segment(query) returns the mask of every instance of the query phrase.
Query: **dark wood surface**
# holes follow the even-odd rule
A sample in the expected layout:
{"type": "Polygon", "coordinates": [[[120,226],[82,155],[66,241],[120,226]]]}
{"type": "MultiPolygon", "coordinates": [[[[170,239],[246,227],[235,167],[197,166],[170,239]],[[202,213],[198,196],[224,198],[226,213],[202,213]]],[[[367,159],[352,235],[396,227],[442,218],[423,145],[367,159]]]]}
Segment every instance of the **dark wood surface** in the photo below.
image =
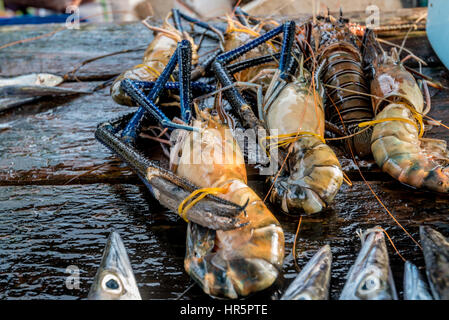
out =
{"type": "MultiPolygon", "coordinates": [[[[97,123],[133,110],[113,103],[107,87],[89,95],[43,99],[0,114],[0,299],[42,298],[57,299],[85,299],[91,282],[99,264],[108,233],[113,228],[119,231],[127,247],[143,299],[176,299],[192,282],[183,267],[186,227],[182,219],[161,207],[152,197],[133,172],[93,138],[97,123]],[[71,265],[79,266],[81,285],[80,290],[70,290],[65,287],[66,268],[71,265]]],[[[330,208],[321,214],[303,219],[297,243],[297,262],[301,268],[321,245],[330,244],[334,255],[331,291],[332,298],[338,298],[348,272],[361,245],[355,231],[379,225],[386,229],[403,256],[423,268],[422,253],[384,210],[362,180],[354,163],[335,146],[344,169],[353,182],[353,186],[344,185],[330,208]]],[[[87,59],[114,52],[143,48],[152,40],[152,33],[139,23],[118,25],[83,25],[80,30],[62,30],[49,37],[0,49],[0,77],[36,72],[48,72],[63,76],[87,59]]],[[[448,196],[413,190],[394,181],[379,170],[372,160],[360,161],[362,171],[374,190],[399,221],[418,240],[418,225],[429,224],[449,236],[448,216],[449,202],[448,196]]],[[[139,50],[100,59],[80,68],[63,86],[73,88],[93,88],[131,66],[140,63],[143,51],[139,50]]],[[[449,87],[448,73],[432,50],[423,31],[412,33],[406,45],[429,64],[422,72],[449,87]]],[[[286,240],[286,256],[284,266],[284,281],[280,281],[278,289],[282,291],[297,274],[291,251],[298,218],[285,215],[276,208],[272,208],[284,228],[286,240]]],[[[0,27],[0,45],[57,30],[59,25],[0,27]]],[[[449,90],[439,91],[432,89],[432,117],[449,123],[449,90]]],[[[391,262],[398,291],[402,290],[403,262],[388,243],[391,262]]],[[[263,197],[268,187],[251,171],[251,184],[263,197]]],[[[427,137],[447,139],[448,131],[442,127],[435,127],[426,133],[427,137]]],[[[186,299],[209,299],[195,286],[181,298],[186,299]]],[[[387,35],[386,40],[401,44],[403,33],[387,35]]],[[[392,15],[385,15],[385,23],[396,18],[392,15]]],[[[411,11],[416,17],[419,12],[411,11]]]]}

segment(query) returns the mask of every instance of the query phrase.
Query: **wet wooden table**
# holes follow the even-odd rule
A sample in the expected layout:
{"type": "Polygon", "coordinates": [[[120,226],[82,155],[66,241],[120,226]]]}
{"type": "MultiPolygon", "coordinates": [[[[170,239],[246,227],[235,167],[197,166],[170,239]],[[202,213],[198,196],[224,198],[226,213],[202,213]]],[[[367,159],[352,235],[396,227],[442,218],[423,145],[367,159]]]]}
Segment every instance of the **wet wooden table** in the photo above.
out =
{"type": "MultiPolygon", "coordinates": [[[[0,114],[0,299],[85,299],[98,266],[107,237],[112,227],[121,234],[129,253],[143,299],[209,299],[196,285],[179,297],[193,283],[183,268],[186,226],[182,219],[161,207],[152,197],[133,172],[93,138],[97,123],[128,112],[132,109],[115,104],[109,96],[109,87],[92,94],[63,98],[43,99],[0,114]],[[66,286],[68,267],[79,270],[80,287],[70,289],[66,286]]],[[[81,67],[74,75],[70,73],[64,87],[89,89],[95,87],[129,67],[140,63],[144,48],[152,40],[152,33],[139,23],[118,25],[82,25],[80,30],[69,30],[57,25],[8,27],[0,29],[0,45],[57,31],[50,36],[0,49],[0,76],[4,77],[44,71],[64,76],[86,59],[122,50],[130,51],[98,60],[81,67]]],[[[303,219],[296,251],[298,265],[302,267],[323,244],[331,244],[333,255],[331,298],[337,298],[344,284],[346,275],[361,245],[355,231],[379,225],[386,229],[404,257],[423,267],[423,257],[419,249],[384,210],[361,178],[354,164],[339,153],[345,172],[354,181],[352,186],[344,185],[330,208],[321,214],[303,219]]],[[[449,236],[449,197],[411,189],[396,182],[380,171],[371,160],[360,162],[362,171],[371,187],[400,223],[418,240],[418,226],[428,224],[449,236]]],[[[428,43],[425,32],[412,32],[405,45],[428,63],[423,72],[449,87],[449,73],[441,64],[428,43]]],[[[284,228],[286,241],[286,255],[283,275],[276,289],[281,292],[297,274],[292,254],[292,246],[298,219],[284,214],[277,208],[272,208],[284,228]]],[[[449,123],[449,90],[433,91],[431,116],[449,123]]],[[[423,11],[406,10],[402,12],[382,14],[382,23],[403,23],[417,18],[423,11]]],[[[398,292],[402,291],[403,262],[387,243],[398,292]]],[[[261,178],[251,175],[251,184],[262,196],[268,191],[261,178]]],[[[436,127],[426,133],[427,137],[447,139],[447,129],[436,127]]],[[[386,35],[387,39],[400,45],[404,34],[386,35]]],[[[363,20],[365,14],[351,14],[351,18],[363,20]]]]}

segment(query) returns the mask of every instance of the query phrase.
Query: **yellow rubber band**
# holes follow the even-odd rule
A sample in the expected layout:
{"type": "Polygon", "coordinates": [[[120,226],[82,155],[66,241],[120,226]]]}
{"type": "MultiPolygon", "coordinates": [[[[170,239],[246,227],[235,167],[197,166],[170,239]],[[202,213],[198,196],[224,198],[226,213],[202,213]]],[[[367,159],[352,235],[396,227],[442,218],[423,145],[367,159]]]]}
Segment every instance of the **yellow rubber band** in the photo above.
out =
{"type": "Polygon", "coordinates": [[[413,111],[414,117],[418,122],[420,127],[419,134],[419,138],[423,138],[422,137],[424,133],[424,129],[423,118],[420,114],[415,111],[414,113],[413,111]]]}
{"type": "MultiPolygon", "coordinates": [[[[145,64],[139,64],[134,67],[135,68],[143,68],[147,70],[148,72],[152,74],[158,78],[160,75],[160,71],[159,73],[156,69],[145,64]]],[[[173,75],[170,75],[171,80],[174,82],[175,82],[173,75]]]]}
{"type": "MultiPolygon", "coordinates": [[[[244,26],[238,22],[235,21],[228,17],[228,26],[226,32],[227,33],[231,33],[235,32],[246,33],[254,37],[259,37],[260,33],[253,30],[244,26]],[[240,28],[235,27],[235,24],[239,24],[240,28]]],[[[267,41],[267,45],[268,43],[276,53],[278,51],[277,49],[271,41],[267,41]]]]}
{"type": "MultiPolygon", "coordinates": [[[[262,141],[264,140],[268,140],[288,138],[293,138],[294,140],[295,141],[302,137],[307,136],[314,136],[318,138],[324,143],[326,143],[324,138],[320,135],[312,132],[305,131],[301,131],[299,132],[287,134],[283,134],[274,136],[268,136],[261,139],[262,141]]],[[[285,140],[280,140],[279,144],[286,140],[284,139],[285,140]]]]}
{"type": "Polygon", "coordinates": [[[278,141],[270,144],[265,147],[267,148],[265,148],[267,156],[271,159],[271,156],[269,150],[271,150],[273,146],[277,148],[281,147],[286,146],[297,141],[302,138],[306,136],[312,136],[316,137],[321,140],[324,144],[326,143],[325,139],[320,135],[316,134],[312,132],[303,131],[301,132],[294,133],[288,134],[284,134],[272,136],[263,137],[260,141],[259,143],[262,148],[262,141],[267,140],[271,140],[278,139],[278,141]]]}
{"type": "Polygon", "coordinates": [[[420,125],[419,126],[414,122],[410,120],[402,118],[397,118],[391,117],[393,118],[388,118],[375,120],[359,123],[358,125],[360,128],[368,126],[373,126],[373,125],[385,122],[392,121],[399,121],[407,123],[412,125],[416,128],[419,133],[419,137],[422,137],[423,133],[423,129],[422,118],[420,122],[418,119],[418,121],[420,125]]]}
{"type": "Polygon", "coordinates": [[[421,114],[417,112],[415,108],[407,104],[403,104],[404,106],[408,108],[417,122],[418,122],[419,126],[418,133],[419,131],[419,138],[421,138],[422,137],[424,133],[424,129],[423,118],[421,114]]]}
{"type": "Polygon", "coordinates": [[[260,36],[260,34],[250,29],[237,28],[233,27],[229,32],[229,33],[234,32],[246,33],[252,36],[256,37],[260,36]]]}
{"type": "Polygon", "coordinates": [[[217,188],[205,188],[196,190],[189,195],[189,196],[184,199],[178,207],[178,214],[187,222],[189,221],[188,220],[186,216],[188,211],[197,203],[207,196],[208,195],[214,195],[226,193],[229,189],[229,186],[225,187],[217,188]],[[192,200],[196,195],[199,195],[196,199],[192,200]],[[188,201],[193,200],[186,206],[185,206],[188,201]]]}
{"type": "Polygon", "coordinates": [[[155,69],[147,65],[143,64],[139,64],[133,67],[136,69],[139,68],[143,68],[147,70],[150,73],[156,76],[157,77],[161,76],[160,75],[160,72],[159,72],[155,69]]]}
{"type": "Polygon", "coordinates": [[[388,118],[376,120],[365,122],[360,123],[358,126],[361,127],[369,126],[383,122],[390,121],[400,121],[408,123],[412,125],[417,129],[419,138],[422,138],[424,132],[423,115],[418,112],[417,112],[415,108],[407,104],[403,103],[400,105],[403,106],[409,109],[409,110],[412,114],[414,119],[418,122],[418,125],[414,122],[410,120],[402,118],[388,118]]]}

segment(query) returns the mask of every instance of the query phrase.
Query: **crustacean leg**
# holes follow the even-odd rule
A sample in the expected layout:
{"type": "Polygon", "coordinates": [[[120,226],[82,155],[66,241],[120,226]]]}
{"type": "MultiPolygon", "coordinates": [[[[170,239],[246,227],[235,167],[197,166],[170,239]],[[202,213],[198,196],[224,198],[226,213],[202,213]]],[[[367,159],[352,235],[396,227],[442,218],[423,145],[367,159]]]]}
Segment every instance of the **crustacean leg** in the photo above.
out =
{"type": "Polygon", "coordinates": [[[230,62],[240,57],[247,52],[257,47],[282,33],[284,34],[282,49],[280,56],[279,68],[282,72],[281,78],[287,77],[288,71],[291,66],[293,60],[290,54],[293,43],[293,39],[295,30],[295,25],[293,21],[290,21],[272,30],[242,46],[231,51],[221,54],[212,65],[215,73],[219,81],[223,87],[231,87],[223,93],[235,111],[243,120],[245,126],[256,129],[264,129],[260,121],[255,115],[251,108],[236,88],[232,86],[235,79],[228,71],[226,65],[230,62]]]}
{"type": "MultiPolygon", "coordinates": [[[[193,41],[182,27],[181,18],[192,23],[206,30],[211,31],[218,35],[220,43],[222,43],[222,32],[212,27],[208,24],[190,17],[181,13],[177,10],[173,9],[171,14],[176,27],[171,26],[166,23],[170,30],[166,32],[160,28],[154,40],[147,49],[144,56],[144,63],[125,72],[116,79],[111,89],[111,93],[114,99],[119,103],[129,104],[133,105],[134,100],[129,97],[123,89],[122,82],[127,79],[135,80],[154,81],[158,78],[168,62],[169,57],[176,51],[176,43],[182,39],[192,42],[193,41]]],[[[138,133],[132,130],[137,126],[133,125],[142,121],[144,114],[144,109],[140,106],[127,128],[123,133],[123,138],[129,142],[133,142],[138,133]]],[[[202,62],[197,64],[194,71],[191,76],[194,80],[205,74],[206,71],[215,58],[223,50],[216,50],[202,62]]],[[[195,49],[195,60],[197,59],[195,49]]]]}
{"type": "MultiPolygon", "coordinates": [[[[158,97],[157,91],[166,85],[167,80],[174,68],[174,64],[179,63],[179,73],[180,85],[185,91],[180,90],[181,110],[181,121],[185,122],[185,127],[178,131],[180,139],[171,150],[170,164],[173,169],[172,175],[182,180],[186,180],[203,188],[195,191],[180,204],[178,211],[187,220],[191,204],[197,207],[204,195],[219,191],[218,197],[227,203],[231,203],[241,210],[237,218],[241,227],[232,232],[230,225],[226,229],[214,231],[204,225],[204,218],[200,224],[208,229],[202,228],[193,220],[189,221],[185,269],[194,278],[205,292],[213,296],[221,296],[235,298],[265,289],[273,284],[279,274],[284,255],[284,236],[280,225],[262,201],[246,183],[246,170],[242,155],[233,138],[225,134],[226,127],[212,118],[200,122],[199,130],[195,130],[191,125],[190,91],[190,61],[191,53],[190,42],[182,41],[174,55],[150,91],[149,97],[145,96],[130,80],[124,82],[124,89],[138,103],[157,119],[163,127],[179,128],[162,116],[152,100],[158,97]],[[188,160],[191,153],[198,154],[201,158],[211,156],[213,161],[197,164],[188,160]],[[225,150],[226,161],[215,159],[215,152],[209,154],[206,150],[214,149],[225,150]],[[205,138],[199,141],[193,139],[200,134],[205,138]],[[199,193],[203,193],[188,204],[186,203],[199,193]]],[[[198,110],[198,114],[202,118],[202,112],[198,110]]],[[[211,210],[217,210],[215,205],[211,210]]]]}
{"type": "Polygon", "coordinates": [[[191,126],[175,123],[166,117],[166,116],[155,104],[156,97],[158,97],[176,66],[179,65],[179,72],[178,76],[182,85],[180,86],[181,110],[181,118],[185,123],[189,123],[191,119],[190,96],[191,92],[190,83],[190,65],[191,61],[190,56],[185,56],[185,53],[181,53],[180,46],[186,47],[189,42],[183,39],[175,53],[170,59],[166,67],[147,96],[146,97],[130,79],[124,79],[121,84],[125,92],[129,95],[141,106],[135,114],[122,133],[122,137],[129,140],[134,140],[136,136],[136,128],[138,128],[146,110],[161,123],[164,127],[168,127],[176,129],[195,130],[191,126]]]}
{"type": "MultiPolygon", "coordinates": [[[[179,206],[187,196],[199,188],[190,182],[176,175],[172,171],[162,168],[157,161],[149,160],[132,145],[126,143],[118,136],[119,126],[127,123],[133,114],[131,113],[120,118],[99,124],[95,134],[96,138],[103,144],[126,162],[137,174],[157,200],[164,206],[176,213],[179,206]]],[[[186,217],[188,220],[215,230],[226,230],[240,227],[241,223],[237,217],[244,208],[230,202],[214,196],[209,195],[202,201],[197,203],[187,212],[186,217]]]]}

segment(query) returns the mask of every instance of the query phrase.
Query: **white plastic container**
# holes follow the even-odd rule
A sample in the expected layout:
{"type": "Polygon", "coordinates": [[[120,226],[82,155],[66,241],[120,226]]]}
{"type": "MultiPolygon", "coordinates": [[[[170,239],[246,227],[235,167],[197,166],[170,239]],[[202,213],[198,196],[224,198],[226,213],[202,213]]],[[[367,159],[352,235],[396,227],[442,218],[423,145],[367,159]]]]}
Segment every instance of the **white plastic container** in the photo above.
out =
{"type": "Polygon", "coordinates": [[[427,28],[427,35],[430,42],[435,52],[448,70],[449,68],[449,0],[429,0],[428,9],[427,28]]]}

